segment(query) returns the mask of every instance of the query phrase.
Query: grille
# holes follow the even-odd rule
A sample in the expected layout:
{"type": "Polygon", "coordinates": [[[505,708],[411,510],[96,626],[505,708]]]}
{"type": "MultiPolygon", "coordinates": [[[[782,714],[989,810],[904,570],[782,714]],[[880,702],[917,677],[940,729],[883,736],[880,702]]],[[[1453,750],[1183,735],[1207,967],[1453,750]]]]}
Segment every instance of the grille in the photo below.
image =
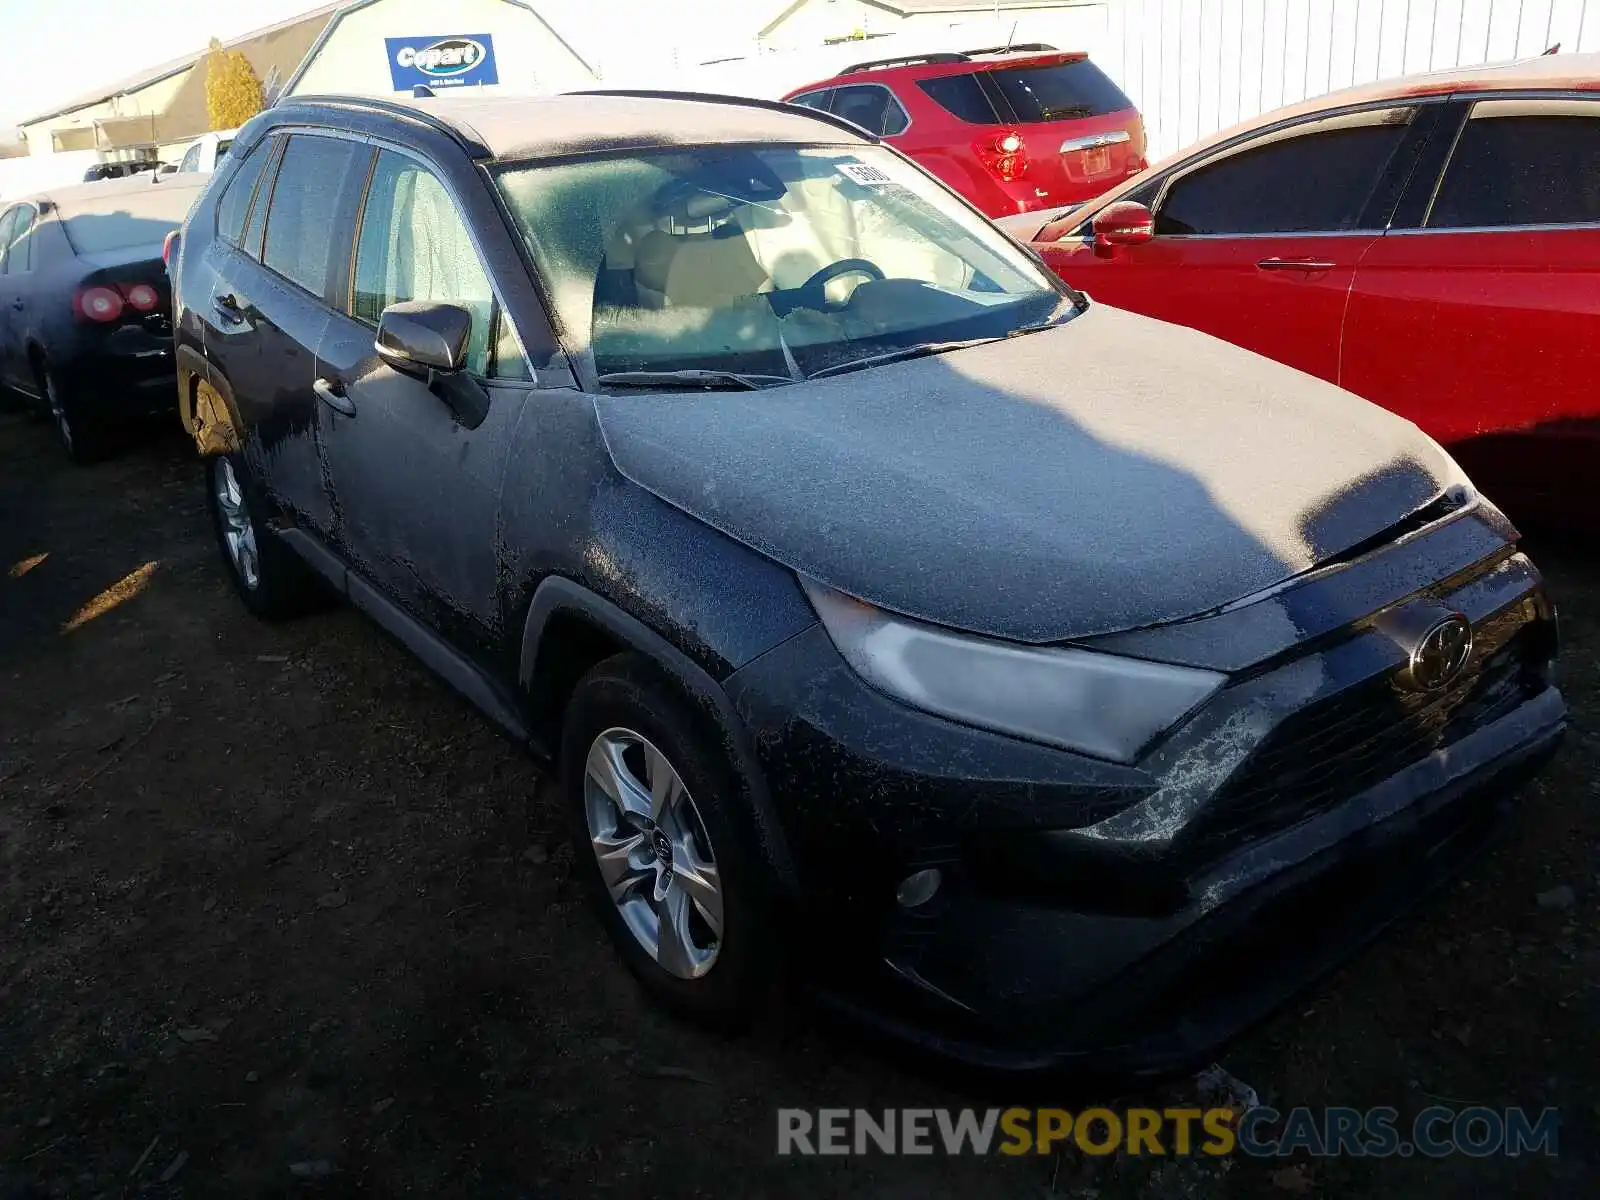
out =
{"type": "Polygon", "coordinates": [[[1356,686],[1290,716],[1270,734],[1232,778],[1194,828],[1197,850],[1278,829],[1331,809],[1483,725],[1502,717],[1546,687],[1542,670],[1555,646],[1550,623],[1533,618],[1528,602],[1519,602],[1474,626],[1474,654],[1462,674],[1445,690],[1426,694],[1402,687],[1395,671],[1356,686]]]}

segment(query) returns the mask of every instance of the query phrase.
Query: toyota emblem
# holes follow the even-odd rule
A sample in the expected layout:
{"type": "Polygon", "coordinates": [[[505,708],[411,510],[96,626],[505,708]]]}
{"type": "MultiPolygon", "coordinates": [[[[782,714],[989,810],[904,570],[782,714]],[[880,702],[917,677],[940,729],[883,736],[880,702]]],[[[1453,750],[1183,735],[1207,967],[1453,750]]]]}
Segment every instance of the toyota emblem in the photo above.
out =
{"type": "Polygon", "coordinates": [[[1466,617],[1458,613],[1453,613],[1435,622],[1422,635],[1411,652],[1408,671],[1410,684],[1422,691],[1436,691],[1447,686],[1461,674],[1470,659],[1473,647],[1473,631],[1466,617]]]}

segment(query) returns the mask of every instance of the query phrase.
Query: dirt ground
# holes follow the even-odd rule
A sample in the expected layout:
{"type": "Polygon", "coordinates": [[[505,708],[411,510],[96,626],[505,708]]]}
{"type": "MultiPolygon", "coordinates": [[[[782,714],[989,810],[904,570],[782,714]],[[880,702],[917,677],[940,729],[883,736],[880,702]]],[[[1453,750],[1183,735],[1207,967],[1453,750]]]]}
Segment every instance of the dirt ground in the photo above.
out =
{"type": "MultiPolygon", "coordinates": [[[[1577,722],[1557,763],[1524,796],[1509,831],[1460,883],[1401,922],[1364,956],[1228,1052],[1223,1064],[1273,1105],[1393,1105],[1407,1114],[1432,1103],[1562,1109],[1557,1158],[1285,1162],[1086,1159],[1073,1152],[1021,1159],[776,1159],[774,1109],[784,1105],[876,1108],[1005,1103],[1006,1084],[979,1095],[818,1022],[802,1007],[741,1040],[714,1039],[652,1012],[642,1001],[571,885],[551,793],[519,751],[361,618],[341,609],[279,627],[252,620],[230,592],[210,533],[198,466],[177,434],[149,436],[114,461],[83,470],[65,465],[44,425],[0,414],[0,1187],[0,1197],[333,1194],[520,1196],[1460,1196],[1600,1194],[1600,942],[1594,919],[1600,880],[1600,743],[1589,716],[1600,711],[1600,560],[1553,545],[1538,555],[1564,611],[1564,682],[1577,722]]],[[[1195,1094],[1180,1080],[1140,1097],[1169,1103],[1195,1094]]]]}

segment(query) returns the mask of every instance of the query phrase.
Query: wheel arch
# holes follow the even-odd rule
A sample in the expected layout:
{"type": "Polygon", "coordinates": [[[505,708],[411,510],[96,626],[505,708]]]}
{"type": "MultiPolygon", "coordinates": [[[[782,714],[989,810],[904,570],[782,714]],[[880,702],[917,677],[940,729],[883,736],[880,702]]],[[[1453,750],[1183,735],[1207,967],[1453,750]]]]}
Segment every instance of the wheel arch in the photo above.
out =
{"type": "Polygon", "coordinates": [[[238,452],[241,446],[240,431],[241,425],[231,387],[225,377],[212,371],[203,356],[191,346],[179,345],[177,352],[177,367],[180,415],[184,428],[194,440],[198,454],[207,457],[218,454],[238,452]]]}
{"type": "Polygon", "coordinates": [[[561,718],[573,688],[585,672],[596,663],[617,653],[636,652],[648,658],[671,684],[695,705],[699,717],[715,732],[738,775],[768,867],[781,890],[791,891],[797,886],[792,857],[747,732],[722,686],[703,668],[658,633],[610,601],[571,579],[556,575],[543,580],[534,591],[523,628],[518,676],[519,688],[528,706],[532,736],[552,747],[559,746],[561,718]]]}

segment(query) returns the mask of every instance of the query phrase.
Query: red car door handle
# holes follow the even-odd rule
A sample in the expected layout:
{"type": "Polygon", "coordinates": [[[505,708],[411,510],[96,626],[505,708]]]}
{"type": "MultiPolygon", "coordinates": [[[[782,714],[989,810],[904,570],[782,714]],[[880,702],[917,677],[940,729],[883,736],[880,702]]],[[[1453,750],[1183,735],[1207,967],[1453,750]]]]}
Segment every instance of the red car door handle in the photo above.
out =
{"type": "Polygon", "coordinates": [[[1294,270],[1310,272],[1332,270],[1336,264],[1330,261],[1306,258],[1288,258],[1270,257],[1257,262],[1258,269],[1267,270],[1294,270]]]}

